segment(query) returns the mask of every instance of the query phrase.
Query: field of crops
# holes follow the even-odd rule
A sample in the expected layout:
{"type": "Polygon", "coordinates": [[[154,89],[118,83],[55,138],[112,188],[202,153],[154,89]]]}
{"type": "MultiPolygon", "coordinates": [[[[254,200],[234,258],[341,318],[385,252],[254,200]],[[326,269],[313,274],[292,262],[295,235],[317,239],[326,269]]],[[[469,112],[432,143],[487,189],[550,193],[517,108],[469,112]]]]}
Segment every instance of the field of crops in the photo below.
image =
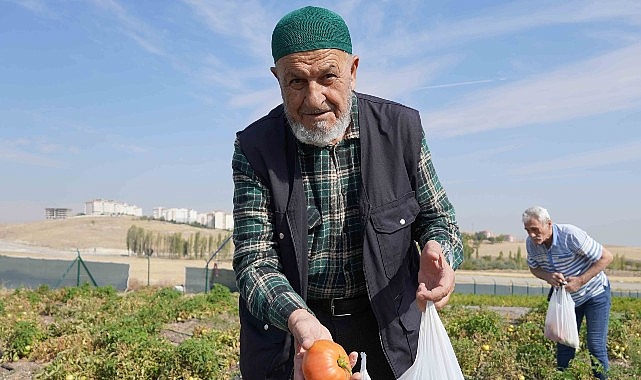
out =
{"type": "MultiPolygon", "coordinates": [[[[0,378],[7,379],[191,379],[238,379],[239,328],[237,318],[237,295],[218,285],[208,294],[186,295],[172,288],[151,287],[120,294],[109,288],[84,288],[0,290],[0,378]],[[30,368],[28,373],[20,375],[20,368],[30,368]]],[[[543,296],[491,296],[454,294],[449,306],[440,312],[466,379],[591,379],[588,351],[581,348],[569,371],[563,373],[555,372],[554,345],[543,336],[542,328],[547,304],[543,296]],[[518,307],[526,311],[515,316],[500,310],[518,307]]],[[[641,299],[614,298],[610,325],[609,349],[612,379],[641,379],[641,299]]]]}

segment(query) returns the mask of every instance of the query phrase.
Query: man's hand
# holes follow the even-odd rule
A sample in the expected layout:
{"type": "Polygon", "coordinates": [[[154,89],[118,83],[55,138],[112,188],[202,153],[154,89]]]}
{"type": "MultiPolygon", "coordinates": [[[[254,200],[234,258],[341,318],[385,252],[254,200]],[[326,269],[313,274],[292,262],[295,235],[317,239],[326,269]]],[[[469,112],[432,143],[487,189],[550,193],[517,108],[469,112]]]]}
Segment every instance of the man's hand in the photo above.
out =
{"type": "Polygon", "coordinates": [[[454,271],[444,257],[440,244],[436,241],[430,240],[426,244],[422,251],[420,259],[420,267],[418,275],[418,280],[419,284],[416,295],[418,305],[420,310],[424,311],[426,307],[427,301],[433,301],[437,309],[440,309],[446,305],[455,286],[455,276],[454,271]]]}
{"type": "Polygon", "coordinates": [[[566,279],[562,273],[558,272],[546,272],[546,276],[545,280],[551,285],[556,287],[564,285],[568,284],[567,283],[566,279]]]}
{"type": "Polygon", "coordinates": [[[333,340],[329,331],[325,326],[323,326],[317,318],[305,309],[298,309],[293,312],[288,319],[288,327],[294,338],[298,350],[298,346],[305,350],[309,349],[316,340],[322,339],[333,340]]]}
{"type": "Polygon", "coordinates": [[[294,338],[295,349],[294,364],[294,380],[300,380],[305,379],[302,370],[302,362],[304,353],[310,348],[316,340],[322,339],[333,340],[329,331],[325,326],[323,326],[317,318],[305,309],[298,309],[291,314],[288,320],[288,327],[294,338]]]}
{"type": "MultiPolygon", "coordinates": [[[[311,313],[304,309],[298,309],[291,314],[288,320],[288,328],[294,337],[295,345],[294,368],[294,380],[304,380],[302,368],[302,363],[304,354],[313,344],[316,340],[323,339],[333,340],[328,329],[323,326],[311,313]]],[[[350,366],[353,368],[356,364],[358,359],[358,352],[351,352],[349,355],[350,366]]],[[[361,376],[359,372],[352,374],[350,380],[360,380],[361,376]]]]}
{"type": "Polygon", "coordinates": [[[566,291],[570,292],[571,293],[577,292],[585,283],[582,278],[583,277],[577,276],[579,277],[565,277],[566,284],[565,287],[566,291]]]}

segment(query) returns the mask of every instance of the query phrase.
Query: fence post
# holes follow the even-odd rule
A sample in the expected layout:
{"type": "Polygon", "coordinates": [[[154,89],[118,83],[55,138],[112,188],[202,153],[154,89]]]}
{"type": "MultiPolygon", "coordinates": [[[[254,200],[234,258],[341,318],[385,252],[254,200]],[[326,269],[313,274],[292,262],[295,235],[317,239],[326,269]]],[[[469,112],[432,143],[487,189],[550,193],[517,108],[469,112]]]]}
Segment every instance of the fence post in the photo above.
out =
{"type": "MultiPolygon", "coordinates": [[[[79,287],[80,285],[80,262],[78,262],[77,265],[77,270],[76,286],[79,287]]],[[[76,260],[80,259],[80,253],[78,248],[77,250],[77,256],[76,260]]]]}
{"type": "Polygon", "coordinates": [[[229,242],[233,235],[233,231],[221,244],[217,249],[210,257],[207,261],[205,267],[205,293],[208,293],[209,289],[209,264],[217,255],[228,242],[229,242]]]}

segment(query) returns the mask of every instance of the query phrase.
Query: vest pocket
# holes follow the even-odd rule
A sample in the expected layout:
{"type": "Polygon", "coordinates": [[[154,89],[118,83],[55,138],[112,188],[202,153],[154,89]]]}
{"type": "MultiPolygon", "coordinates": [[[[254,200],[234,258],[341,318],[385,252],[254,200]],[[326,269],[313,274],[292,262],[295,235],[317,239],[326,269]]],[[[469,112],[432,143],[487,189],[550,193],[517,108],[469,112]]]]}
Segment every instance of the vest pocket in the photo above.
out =
{"type": "Polygon", "coordinates": [[[411,233],[411,225],[420,211],[420,207],[415,197],[415,192],[410,192],[393,201],[371,209],[370,216],[373,227],[376,233],[381,260],[387,277],[391,279],[395,275],[404,259],[412,240],[411,233]]]}

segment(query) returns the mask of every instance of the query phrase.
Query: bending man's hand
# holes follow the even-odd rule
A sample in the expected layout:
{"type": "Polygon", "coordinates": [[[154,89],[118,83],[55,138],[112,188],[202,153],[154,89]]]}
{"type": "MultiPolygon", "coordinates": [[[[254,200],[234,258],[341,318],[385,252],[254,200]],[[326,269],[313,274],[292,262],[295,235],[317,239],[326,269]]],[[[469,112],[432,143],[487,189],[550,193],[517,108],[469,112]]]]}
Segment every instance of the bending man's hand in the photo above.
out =
{"type": "Polygon", "coordinates": [[[453,270],[443,255],[441,246],[438,242],[431,240],[426,243],[422,251],[420,259],[420,266],[418,276],[418,280],[419,284],[416,295],[418,305],[420,310],[424,311],[426,307],[427,301],[433,301],[437,309],[440,309],[446,305],[453,290],[455,285],[455,275],[453,270]]]}

